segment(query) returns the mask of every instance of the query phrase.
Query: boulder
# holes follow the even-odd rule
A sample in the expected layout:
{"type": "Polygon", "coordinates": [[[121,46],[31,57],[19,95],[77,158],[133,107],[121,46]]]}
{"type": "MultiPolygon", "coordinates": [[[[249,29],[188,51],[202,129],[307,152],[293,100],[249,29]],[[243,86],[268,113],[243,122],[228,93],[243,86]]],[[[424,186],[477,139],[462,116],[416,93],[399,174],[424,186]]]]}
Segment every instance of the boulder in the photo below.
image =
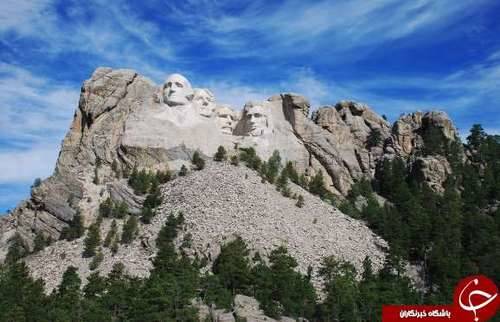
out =
{"type": "Polygon", "coordinates": [[[139,196],[134,193],[133,189],[129,187],[126,180],[121,180],[112,182],[105,184],[111,199],[115,202],[122,202],[126,204],[130,213],[137,215],[141,213],[142,205],[145,199],[145,196],[139,196]]]}
{"type": "Polygon", "coordinates": [[[431,189],[439,193],[444,193],[444,184],[450,174],[452,173],[450,164],[445,157],[441,156],[428,156],[426,157],[418,157],[415,161],[413,165],[414,166],[413,170],[414,174],[419,180],[421,182],[428,185],[431,189]]]}
{"type": "Polygon", "coordinates": [[[236,295],[234,299],[234,311],[237,317],[240,318],[246,319],[247,322],[259,322],[268,321],[270,322],[277,321],[266,316],[265,316],[264,312],[260,309],[260,305],[258,301],[254,298],[243,295],[236,295]]]}
{"type": "Polygon", "coordinates": [[[441,111],[431,111],[425,113],[417,112],[401,116],[395,123],[392,129],[392,139],[388,147],[396,151],[401,157],[407,157],[422,150],[425,144],[424,139],[425,134],[434,131],[441,134],[445,140],[454,141],[458,139],[458,133],[456,129],[446,113],[441,111]]]}

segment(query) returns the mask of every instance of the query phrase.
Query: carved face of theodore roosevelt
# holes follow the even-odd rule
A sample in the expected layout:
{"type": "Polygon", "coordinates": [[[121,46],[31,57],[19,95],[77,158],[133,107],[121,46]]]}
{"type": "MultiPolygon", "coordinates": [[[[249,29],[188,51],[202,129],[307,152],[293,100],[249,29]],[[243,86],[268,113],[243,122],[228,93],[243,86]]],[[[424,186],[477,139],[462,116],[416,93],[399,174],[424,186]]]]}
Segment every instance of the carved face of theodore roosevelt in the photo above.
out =
{"type": "Polygon", "coordinates": [[[231,135],[236,124],[237,117],[235,112],[229,108],[225,106],[220,106],[215,109],[216,117],[216,123],[220,129],[223,134],[226,134],[231,135]]]}
{"type": "Polygon", "coordinates": [[[247,135],[254,136],[262,136],[269,125],[269,119],[268,112],[261,103],[250,102],[245,105],[243,113],[243,120],[245,123],[245,131],[247,135]]]}
{"type": "Polygon", "coordinates": [[[190,104],[193,97],[193,90],[188,80],[183,76],[179,74],[173,74],[168,77],[163,86],[163,100],[167,105],[172,106],[181,106],[190,104]]]}

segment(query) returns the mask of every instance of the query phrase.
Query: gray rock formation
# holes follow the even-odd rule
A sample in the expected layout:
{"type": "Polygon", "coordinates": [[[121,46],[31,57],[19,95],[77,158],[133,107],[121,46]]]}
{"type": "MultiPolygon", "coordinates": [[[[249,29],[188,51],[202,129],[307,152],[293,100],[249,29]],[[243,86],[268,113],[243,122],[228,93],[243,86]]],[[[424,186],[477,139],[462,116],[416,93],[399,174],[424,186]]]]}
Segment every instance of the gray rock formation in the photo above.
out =
{"type": "Polygon", "coordinates": [[[418,178],[420,182],[427,184],[430,188],[437,192],[442,193],[445,191],[443,186],[448,176],[452,173],[450,165],[446,158],[442,156],[428,156],[426,157],[418,157],[413,164],[413,171],[414,175],[418,178]]]}
{"type": "Polygon", "coordinates": [[[390,143],[388,145],[389,149],[385,152],[391,152],[403,157],[407,157],[417,152],[421,151],[424,146],[424,134],[434,131],[441,134],[445,139],[454,141],[458,139],[458,132],[445,112],[437,111],[432,111],[427,113],[417,112],[401,116],[395,123],[392,129],[392,135],[390,143]]]}
{"type": "Polygon", "coordinates": [[[140,214],[145,197],[136,195],[131,187],[130,188],[126,180],[121,180],[107,183],[106,185],[110,198],[115,202],[121,202],[126,204],[129,212],[136,215],[140,214]]]}
{"type": "MultiPolygon", "coordinates": [[[[422,135],[432,129],[440,131],[446,138],[453,139],[457,136],[455,128],[445,114],[440,112],[418,113],[402,117],[391,129],[388,123],[365,105],[345,100],[332,107],[321,108],[309,119],[310,103],[297,93],[276,95],[263,102],[252,102],[240,115],[228,107],[219,106],[211,92],[204,89],[192,89],[189,81],[180,75],[173,75],[159,86],[130,70],[113,70],[109,68],[98,68],[83,85],[78,107],[69,131],[63,141],[54,174],[33,190],[30,198],[19,205],[11,214],[0,220],[0,262],[5,257],[10,239],[17,231],[30,248],[36,234],[43,234],[57,240],[61,231],[78,211],[88,224],[95,219],[100,203],[110,196],[117,201],[125,201],[133,213],[138,213],[141,199],[134,195],[119,178],[134,168],[161,169],[178,169],[184,164],[189,164],[192,154],[197,150],[206,157],[211,157],[220,145],[225,146],[231,155],[237,148],[253,146],[264,160],[278,149],[284,161],[293,161],[297,169],[308,176],[323,171],[329,189],[341,198],[348,193],[352,184],[362,178],[372,178],[378,162],[387,157],[402,157],[413,163],[423,145],[422,135]],[[377,131],[381,144],[368,145],[370,136],[377,131]]],[[[428,158],[418,160],[417,167],[425,180],[438,190],[449,168],[438,159],[432,160],[428,158]]],[[[261,210],[274,214],[280,214],[278,207],[261,210]]],[[[310,248],[312,258],[317,259],[321,251],[310,248]]],[[[288,216],[282,215],[281,221],[293,223],[288,216]]],[[[353,261],[358,262],[360,258],[353,253],[353,261]]],[[[358,228],[352,223],[345,227],[358,228]]],[[[305,230],[299,234],[311,234],[305,230]]],[[[277,240],[282,237],[271,234],[277,240]]],[[[327,214],[332,210],[322,209],[327,214]]],[[[269,206],[275,202],[269,199],[269,206]]],[[[334,232],[339,228],[332,226],[334,232]]]]}

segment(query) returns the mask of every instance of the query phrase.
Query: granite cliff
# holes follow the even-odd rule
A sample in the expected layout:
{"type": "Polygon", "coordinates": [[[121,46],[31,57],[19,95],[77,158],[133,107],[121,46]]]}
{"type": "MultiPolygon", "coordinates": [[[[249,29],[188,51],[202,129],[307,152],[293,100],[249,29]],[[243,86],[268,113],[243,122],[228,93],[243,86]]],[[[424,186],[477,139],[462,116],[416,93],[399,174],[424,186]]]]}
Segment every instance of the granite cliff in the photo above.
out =
{"type": "MultiPolygon", "coordinates": [[[[98,68],[82,86],[79,104],[69,131],[63,141],[54,173],[33,190],[29,199],[22,202],[7,216],[0,219],[0,262],[6,256],[10,242],[15,234],[21,237],[28,249],[32,249],[35,236],[42,234],[56,240],[78,211],[87,226],[97,218],[99,206],[107,197],[126,202],[132,214],[139,211],[143,199],[131,192],[122,178],[135,169],[165,170],[177,171],[184,165],[189,165],[194,152],[199,151],[204,159],[211,159],[219,146],[224,146],[230,155],[245,147],[254,147],[260,157],[267,160],[276,149],[285,161],[291,161],[297,170],[309,178],[322,171],[330,193],[341,199],[348,195],[352,185],[364,178],[373,179],[377,168],[384,159],[401,158],[433,189],[439,192],[451,168],[446,159],[424,153],[427,134],[436,133],[450,141],[457,141],[457,131],[444,112],[415,113],[402,116],[392,125],[365,105],[357,102],[345,101],[319,108],[310,116],[311,106],[305,97],[291,93],[278,94],[262,102],[248,102],[241,112],[220,104],[209,90],[192,88],[188,80],[175,73],[159,86],[133,71],[98,68]]],[[[236,234],[247,238],[255,249],[263,250],[284,242],[299,259],[301,270],[307,269],[306,263],[316,261],[326,254],[334,254],[352,262],[359,268],[365,255],[371,255],[378,266],[383,262],[385,242],[370,231],[363,222],[351,219],[302,190],[306,205],[303,210],[287,204],[291,202],[259,180],[250,170],[240,167],[210,165],[207,169],[184,179],[176,179],[163,187],[164,202],[159,208],[164,215],[155,217],[159,225],[170,209],[184,210],[195,235],[193,251],[208,254],[215,251],[222,240],[236,234]],[[317,217],[314,224],[307,212],[317,217]]],[[[72,261],[71,252],[81,253],[82,242],[59,241],[29,259],[34,275],[44,277],[46,281],[63,273],[64,266],[72,261]],[[62,267],[57,259],[64,252],[66,261],[62,267]]],[[[159,228],[155,224],[140,228],[140,238],[121,255],[129,258],[131,272],[141,275],[147,274],[148,261],[155,247],[150,241],[159,228]]],[[[85,275],[88,269],[81,268],[81,273],[85,275]]],[[[85,264],[80,258],[79,267],[85,264]]]]}

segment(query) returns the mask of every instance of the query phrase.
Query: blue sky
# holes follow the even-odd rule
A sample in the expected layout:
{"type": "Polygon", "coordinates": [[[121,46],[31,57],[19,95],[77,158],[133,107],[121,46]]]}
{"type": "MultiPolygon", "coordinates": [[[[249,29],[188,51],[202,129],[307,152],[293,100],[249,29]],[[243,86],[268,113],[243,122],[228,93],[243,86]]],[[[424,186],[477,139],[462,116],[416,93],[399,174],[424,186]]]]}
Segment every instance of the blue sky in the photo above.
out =
{"type": "Polygon", "coordinates": [[[307,96],[315,107],[347,99],[362,101],[394,120],[402,113],[418,110],[441,109],[450,113],[463,136],[473,123],[480,123],[491,133],[500,133],[500,2],[495,0],[378,0],[304,1],[300,0],[264,1],[185,0],[181,1],[112,1],[2,0],[0,4],[0,212],[10,209],[29,194],[29,187],[36,177],[47,177],[53,170],[61,141],[68,128],[78,101],[80,85],[99,66],[134,69],[158,83],[169,73],[180,72],[188,77],[196,87],[207,87],[213,90],[219,102],[230,103],[237,109],[250,99],[262,99],[281,91],[294,91],[307,96]]]}

